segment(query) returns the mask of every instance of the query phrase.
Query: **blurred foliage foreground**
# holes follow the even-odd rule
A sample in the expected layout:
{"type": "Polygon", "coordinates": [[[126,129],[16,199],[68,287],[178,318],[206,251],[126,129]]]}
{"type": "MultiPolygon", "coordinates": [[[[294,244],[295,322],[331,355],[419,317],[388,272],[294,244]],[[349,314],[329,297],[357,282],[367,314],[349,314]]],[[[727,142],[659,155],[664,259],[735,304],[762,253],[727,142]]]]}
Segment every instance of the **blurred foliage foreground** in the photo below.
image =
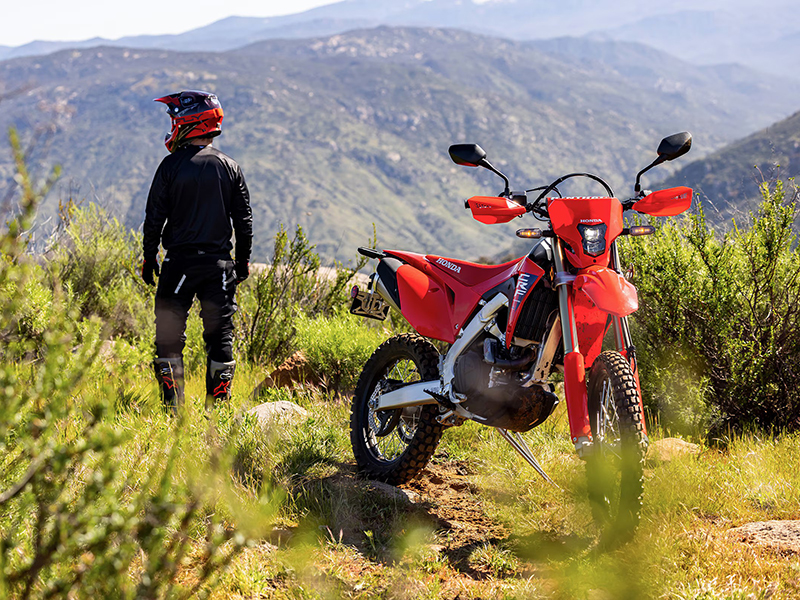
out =
{"type": "MultiPolygon", "coordinates": [[[[394,597],[500,595],[523,598],[538,594],[583,597],[580,578],[564,585],[532,583],[525,551],[550,563],[549,577],[616,573],[623,565],[652,571],[653,583],[664,579],[664,568],[647,552],[575,563],[572,540],[590,522],[570,509],[585,498],[581,472],[568,446],[563,419],[533,432],[546,465],[566,493],[532,490],[509,450],[488,439],[492,432],[468,425],[445,436],[440,462],[451,456],[465,470],[481,465],[500,479],[469,484],[463,494],[480,492],[496,520],[521,531],[534,526],[531,545],[500,537],[478,545],[464,544],[446,556],[425,549],[445,520],[418,526],[397,520],[397,502],[378,502],[354,482],[348,449],[346,404],[328,395],[297,396],[257,386],[267,370],[300,348],[335,395],[352,388],[362,364],[390,330],[352,317],[343,310],[346,283],[363,262],[328,279],[319,275],[320,259],[301,231],[277,234],[270,268],[253,276],[240,288],[236,349],[239,366],[234,401],[206,416],[201,406],[204,361],[199,317],[193,311],[187,328],[187,408],[177,421],[162,415],[151,369],[153,291],[138,279],[140,239],[98,208],[63,205],[61,225],[44,251],[34,255],[26,243],[37,205],[50,183],[38,188],[28,175],[19,142],[12,132],[11,143],[17,165],[18,209],[0,239],[0,598],[111,598],[266,597],[282,590],[290,597],[370,593],[394,597]],[[267,434],[242,410],[263,400],[259,395],[295,399],[313,412],[301,426],[267,434]],[[280,558],[264,559],[263,544],[286,524],[311,532],[280,558]],[[512,577],[515,583],[446,592],[442,577],[459,578],[465,573],[489,573],[492,581],[512,577]],[[320,584],[304,571],[310,560],[353,584],[320,584]],[[336,514],[359,530],[354,546],[348,546],[336,514]],[[353,559],[354,547],[374,562],[338,572],[353,559]],[[394,585],[412,573],[419,586],[394,585]],[[378,576],[394,560],[398,570],[378,576]]],[[[623,254],[634,269],[642,307],[635,322],[646,403],[662,429],[702,436],[744,428],[795,430],[800,424],[800,264],[794,233],[797,192],[763,186],[764,202],[750,223],[718,238],[706,227],[701,210],[686,220],[661,223],[653,239],[626,243],[623,254]]],[[[697,548],[679,555],[662,547],[687,521],[674,515],[720,501],[710,489],[707,497],[663,499],[646,510],[644,529],[676,571],[685,570],[697,548]]],[[[797,498],[755,490],[749,481],[746,497],[769,495],[757,508],[779,507],[782,515],[797,513],[797,498]]],[[[705,575],[694,574],[674,584],[691,598],[705,575]]],[[[651,593],[620,574],[630,589],[623,597],[642,597],[651,593]]],[[[715,505],[706,508],[732,517],[749,512],[715,505]]],[[[683,475],[699,485],[704,475],[690,470],[683,475]]],[[[799,487],[776,471],[789,490],[799,487]]]]}

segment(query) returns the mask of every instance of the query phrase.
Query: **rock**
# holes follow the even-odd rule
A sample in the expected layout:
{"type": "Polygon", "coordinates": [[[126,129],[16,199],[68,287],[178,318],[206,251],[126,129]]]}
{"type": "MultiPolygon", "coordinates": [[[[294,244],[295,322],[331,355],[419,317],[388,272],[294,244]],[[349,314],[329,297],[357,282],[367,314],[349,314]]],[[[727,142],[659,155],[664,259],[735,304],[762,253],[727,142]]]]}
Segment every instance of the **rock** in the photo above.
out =
{"type": "Polygon", "coordinates": [[[296,422],[304,420],[309,414],[307,410],[289,401],[276,401],[263,403],[249,410],[247,414],[255,414],[259,424],[263,427],[267,427],[274,423],[279,422],[283,423],[290,422],[296,422]]]}
{"type": "Polygon", "coordinates": [[[98,352],[98,359],[102,362],[106,362],[114,358],[114,353],[117,342],[113,340],[106,340],[102,342],[102,343],[98,352]]]}
{"type": "Polygon", "coordinates": [[[318,374],[312,369],[307,358],[302,351],[297,351],[291,356],[281,365],[269,375],[276,387],[285,387],[293,389],[301,385],[318,387],[322,385],[322,381],[318,374]]]}
{"type": "Polygon", "coordinates": [[[699,445],[687,442],[678,438],[665,438],[651,443],[649,449],[648,458],[656,461],[667,462],[679,457],[689,455],[696,455],[701,453],[702,449],[699,445]]]}
{"type": "Polygon", "coordinates": [[[406,490],[378,481],[371,480],[366,483],[370,489],[387,499],[404,504],[414,504],[420,501],[420,497],[415,491],[406,490]]]}
{"type": "Polygon", "coordinates": [[[739,527],[731,529],[729,534],[736,539],[741,542],[764,547],[783,553],[800,554],[800,520],[773,520],[769,521],[748,523],[739,527]]]}

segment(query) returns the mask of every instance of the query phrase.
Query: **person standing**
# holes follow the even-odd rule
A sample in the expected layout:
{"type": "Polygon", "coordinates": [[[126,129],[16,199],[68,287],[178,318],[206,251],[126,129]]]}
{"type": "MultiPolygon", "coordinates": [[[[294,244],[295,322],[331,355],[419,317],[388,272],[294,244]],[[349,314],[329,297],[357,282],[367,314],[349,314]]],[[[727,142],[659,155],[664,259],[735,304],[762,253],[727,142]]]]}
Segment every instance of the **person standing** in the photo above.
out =
{"type": "Polygon", "coordinates": [[[172,128],[164,140],[170,154],[163,159],[156,172],[148,195],[143,228],[143,260],[141,277],[149,285],[155,285],[155,276],[159,277],[155,300],[155,357],[153,365],[160,386],[165,409],[175,415],[183,402],[183,353],[187,317],[195,296],[200,300],[207,358],[206,381],[206,407],[210,408],[215,402],[229,399],[235,367],[232,349],[236,286],[249,276],[249,261],[252,244],[252,215],[247,186],[239,164],[212,146],[213,138],[221,133],[222,107],[216,95],[200,91],[182,91],[153,100],[165,104],[172,128]],[[163,245],[166,255],[160,268],[157,260],[159,244],[163,245]],[[231,238],[234,231],[236,236],[235,260],[230,259],[233,245],[231,238]]]}

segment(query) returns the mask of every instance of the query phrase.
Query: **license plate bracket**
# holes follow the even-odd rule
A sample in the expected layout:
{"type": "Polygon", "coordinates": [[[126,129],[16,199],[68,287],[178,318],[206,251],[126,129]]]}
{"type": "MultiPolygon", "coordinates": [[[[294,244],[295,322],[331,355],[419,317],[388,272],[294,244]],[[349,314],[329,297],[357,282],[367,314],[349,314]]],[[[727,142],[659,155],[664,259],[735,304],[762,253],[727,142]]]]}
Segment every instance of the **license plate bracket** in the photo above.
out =
{"type": "Polygon", "coordinates": [[[383,321],[387,318],[390,307],[388,303],[384,301],[382,297],[377,294],[371,294],[363,290],[359,290],[352,300],[350,308],[350,313],[359,316],[383,321]]]}

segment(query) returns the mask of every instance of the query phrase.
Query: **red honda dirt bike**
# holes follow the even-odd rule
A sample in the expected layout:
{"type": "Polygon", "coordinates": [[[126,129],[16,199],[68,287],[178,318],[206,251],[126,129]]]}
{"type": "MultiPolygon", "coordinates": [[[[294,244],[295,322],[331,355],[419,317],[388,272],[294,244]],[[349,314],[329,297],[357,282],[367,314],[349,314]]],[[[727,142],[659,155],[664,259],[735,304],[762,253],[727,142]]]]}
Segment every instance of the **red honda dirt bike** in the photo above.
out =
{"type": "Polygon", "coordinates": [[[579,456],[586,462],[589,493],[595,519],[618,533],[631,533],[638,523],[643,489],[642,466],[647,441],[636,356],[627,317],[639,308],[636,288],[623,276],[616,241],[620,235],[647,235],[656,229],[648,225],[625,227],[622,211],[630,209],[655,216],[677,215],[690,207],[693,191],[685,186],[653,192],[641,191],[640,176],[654,166],[686,154],[691,146],[691,134],[684,132],[663,139],[656,159],[636,176],[635,197],[621,202],[602,178],[588,173],[572,173],[542,187],[518,193],[510,192],[508,178],[490,164],[480,146],[468,144],[450,146],[450,157],[459,165],[485,167],[505,180],[505,191],[498,197],[473,197],[465,202],[475,219],[485,224],[504,223],[530,213],[550,228],[517,230],[517,237],[539,239],[527,256],[496,266],[400,251],[359,248],[360,254],[380,260],[366,290],[353,289],[351,313],[385,320],[390,307],[400,312],[419,335],[397,335],[379,346],[364,367],[355,390],[351,416],[351,440],[358,467],[365,476],[395,484],[406,482],[422,470],[433,454],[445,427],[459,425],[469,420],[495,428],[544,479],[551,482],[520,434],[544,422],[559,402],[549,378],[562,370],[571,439],[579,456]],[[604,197],[562,197],[557,186],[578,176],[598,182],[608,194],[604,197]],[[611,327],[616,349],[602,351],[603,338],[611,327]],[[443,356],[426,337],[450,345],[443,356]],[[527,192],[542,192],[530,203],[527,192]]]}

